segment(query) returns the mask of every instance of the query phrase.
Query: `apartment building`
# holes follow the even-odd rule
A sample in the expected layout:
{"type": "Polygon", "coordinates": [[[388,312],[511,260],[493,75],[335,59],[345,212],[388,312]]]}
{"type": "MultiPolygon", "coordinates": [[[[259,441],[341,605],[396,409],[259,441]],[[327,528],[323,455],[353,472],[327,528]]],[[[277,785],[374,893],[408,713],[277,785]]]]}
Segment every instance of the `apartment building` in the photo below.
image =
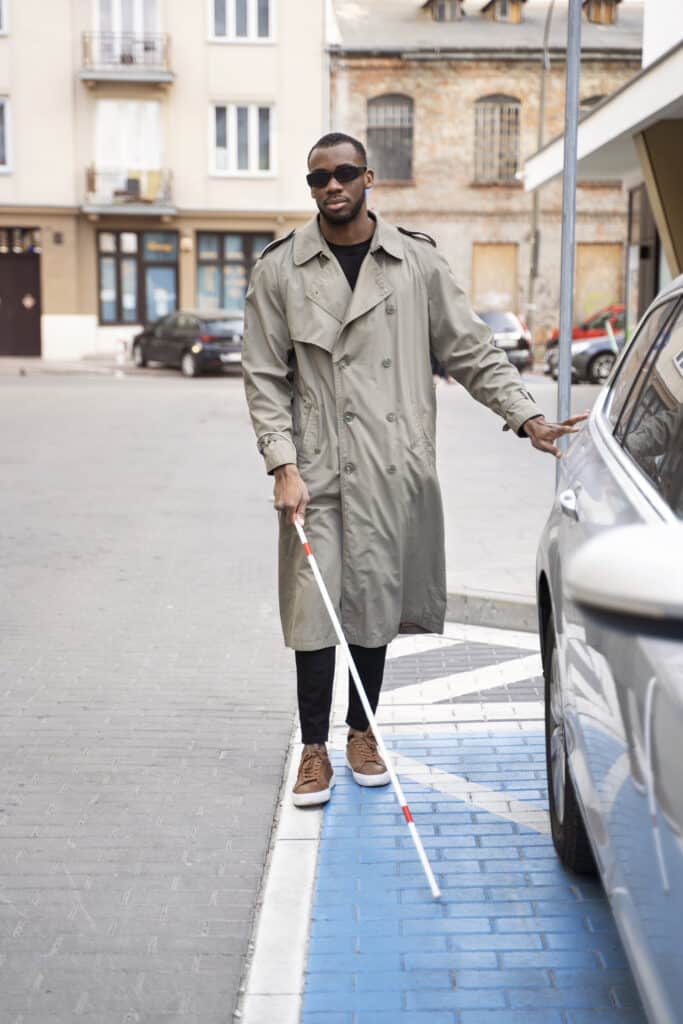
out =
{"type": "Polygon", "coordinates": [[[222,308],[240,313],[251,266],[266,242],[307,221],[312,208],[304,176],[306,155],[311,142],[327,128],[324,0],[37,0],[0,0],[0,355],[21,354],[64,359],[113,350],[142,324],[180,307],[222,308]]]}
{"type": "MultiPolygon", "coordinates": [[[[559,134],[563,127],[567,5],[557,0],[385,0],[334,0],[335,34],[331,39],[331,123],[364,138],[377,178],[370,205],[399,224],[434,235],[477,310],[510,309],[534,321],[536,338],[545,338],[558,321],[560,270],[561,190],[557,183],[543,189],[535,215],[532,197],[523,190],[522,162],[538,148],[540,120],[544,140],[559,134]]],[[[577,195],[577,266],[575,312],[578,320],[623,297],[628,202],[618,175],[582,180],[577,195]]],[[[613,0],[585,0],[582,31],[581,108],[583,117],[637,73],[640,68],[643,4],[613,0]]]]}

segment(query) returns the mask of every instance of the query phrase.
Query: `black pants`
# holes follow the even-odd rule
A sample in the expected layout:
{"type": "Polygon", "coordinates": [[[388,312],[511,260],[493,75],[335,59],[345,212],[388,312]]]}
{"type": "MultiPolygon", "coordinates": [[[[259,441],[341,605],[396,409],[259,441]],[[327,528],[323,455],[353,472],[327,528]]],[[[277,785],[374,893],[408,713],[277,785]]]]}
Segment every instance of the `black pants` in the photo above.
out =
{"type": "MultiPolygon", "coordinates": [[[[297,691],[302,740],[304,744],[325,743],[328,737],[335,665],[335,646],[315,651],[295,651],[297,674],[297,691]]],[[[373,713],[377,708],[383,677],[386,647],[368,648],[350,645],[351,653],[356,665],[373,713]]],[[[349,673],[349,695],[346,721],[350,728],[363,731],[368,728],[368,721],[356,692],[352,679],[349,673]]]]}

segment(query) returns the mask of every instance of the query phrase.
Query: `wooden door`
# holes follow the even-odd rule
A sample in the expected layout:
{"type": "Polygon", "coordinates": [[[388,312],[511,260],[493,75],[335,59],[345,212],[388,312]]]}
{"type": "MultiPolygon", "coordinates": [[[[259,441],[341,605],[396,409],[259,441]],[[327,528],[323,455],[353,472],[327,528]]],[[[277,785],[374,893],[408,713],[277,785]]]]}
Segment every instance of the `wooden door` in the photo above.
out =
{"type": "Polygon", "coordinates": [[[40,265],[40,256],[34,253],[0,253],[0,356],[41,356],[40,265]]]}
{"type": "Polygon", "coordinates": [[[479,311],[500,310],[518,311],[517,272],[517,245],[513,243],[474,243],[472,255],[472,279],[471,302],[474,309],[479,311]]]}
{"type": "Polygon", "coordinates": [[[579,324],[608,305],[623,302],[624,286],[624,258],[622,245],[609,243],[579,243],[576,252],[576,268],[574,310],[574,321],[579,324]]]}

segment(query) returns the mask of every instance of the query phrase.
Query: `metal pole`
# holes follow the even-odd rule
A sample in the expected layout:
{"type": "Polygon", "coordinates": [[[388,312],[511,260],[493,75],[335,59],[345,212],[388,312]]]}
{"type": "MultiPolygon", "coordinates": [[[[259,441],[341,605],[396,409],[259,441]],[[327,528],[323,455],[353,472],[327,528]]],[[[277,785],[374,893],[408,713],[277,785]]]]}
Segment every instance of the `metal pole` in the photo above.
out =
{"type": "MultiPolygon", "coordinates": [[[[575,223],[576,181],[580,55],[582,0],[568,0],[568,27],[565,94],[564,162],[562,202],[561,271],[559,342],[559,364],[557,418],[560,423],[571,415],[571,339],[572,331],[575,247],[575,223]]],[[[567,442],[566,436],[557,443],[564,449],[567,442]]]]}

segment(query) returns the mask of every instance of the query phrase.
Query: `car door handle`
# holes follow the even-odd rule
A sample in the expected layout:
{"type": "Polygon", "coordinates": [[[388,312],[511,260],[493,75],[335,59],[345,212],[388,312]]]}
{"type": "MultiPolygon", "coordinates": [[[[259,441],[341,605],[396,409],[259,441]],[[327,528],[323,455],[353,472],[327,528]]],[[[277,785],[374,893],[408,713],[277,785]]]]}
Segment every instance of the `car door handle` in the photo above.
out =
{"type": "Polygon", "coordinates": [[[579,518],[577,506],[577,496],[573,489],[568,489],[559,494],[559,502],[562,513],[576,522],[579,518]]]}

